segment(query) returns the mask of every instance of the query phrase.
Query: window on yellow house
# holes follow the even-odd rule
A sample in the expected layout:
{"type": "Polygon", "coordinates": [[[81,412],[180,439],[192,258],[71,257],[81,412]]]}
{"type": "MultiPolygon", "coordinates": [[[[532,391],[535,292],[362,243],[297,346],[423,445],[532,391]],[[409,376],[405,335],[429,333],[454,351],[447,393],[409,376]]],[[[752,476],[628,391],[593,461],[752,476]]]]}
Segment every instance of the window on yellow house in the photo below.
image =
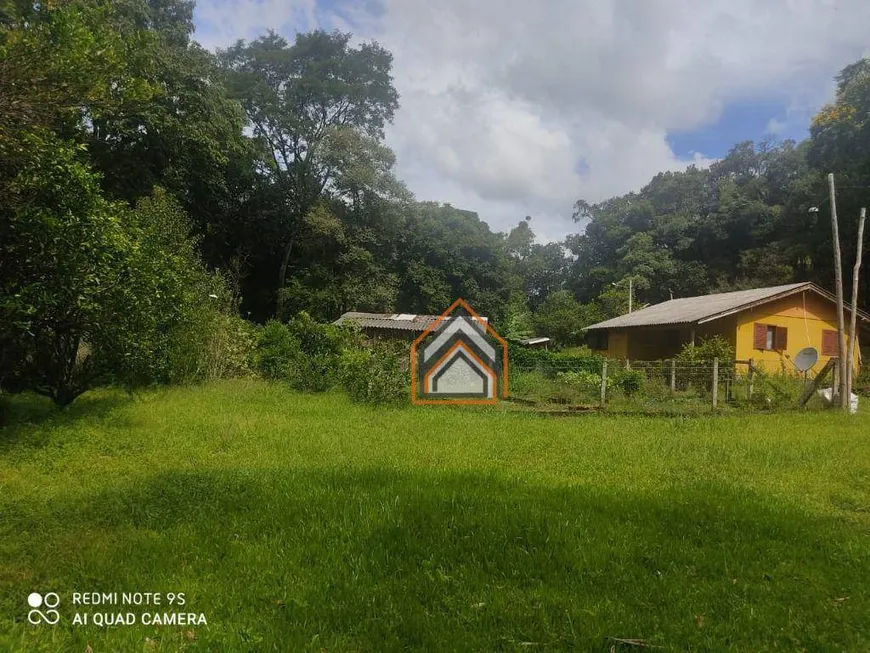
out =
{"type": "Polygon", "coordinates": [[[787,328],[773,325],[768,325],[760,323],[754,323],[754,348],[759,350],[780,351],[784,351],[787,347],[787,328]]]}
{"type": "Polygon", "coordinates": [[[835,357],[839,355],[839,351],[838,332],[835,330],[823,330],[822,335],[822,343],[821,352],[823,356],[830,356],[835,357]]]}

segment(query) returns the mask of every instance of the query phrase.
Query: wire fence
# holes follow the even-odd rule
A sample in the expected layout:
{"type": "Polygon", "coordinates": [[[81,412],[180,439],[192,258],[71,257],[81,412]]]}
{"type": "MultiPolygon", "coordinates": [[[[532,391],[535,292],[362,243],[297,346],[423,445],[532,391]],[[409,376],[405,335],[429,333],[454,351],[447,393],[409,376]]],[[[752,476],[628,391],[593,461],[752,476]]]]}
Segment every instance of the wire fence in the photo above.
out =
{"type": "MultiPolygon", "coordinates": [[[[763,410],[797,408],[811,381],[804,374],[783,370],[772,374],[749,360],[719,360],[697,361],[675,360],[638,361],[591,358],[587,360],[555,360],[525,361],[511,366],[510,394],[519,402],[547,407],[569,407],[604,408],[612,411],[685,413],[715,410],[763,410]]],[[[810,406],[821,406],[821,400],[816,400],[810,406]]]]}

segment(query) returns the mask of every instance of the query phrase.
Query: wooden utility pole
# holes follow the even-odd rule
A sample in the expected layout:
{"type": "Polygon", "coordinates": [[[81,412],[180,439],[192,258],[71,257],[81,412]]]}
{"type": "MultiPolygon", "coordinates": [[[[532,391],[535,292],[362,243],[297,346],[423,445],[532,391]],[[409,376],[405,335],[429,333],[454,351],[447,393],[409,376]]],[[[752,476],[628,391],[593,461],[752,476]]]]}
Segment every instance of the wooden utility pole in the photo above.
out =
{"type": "Polygon", "coordinates": [[[856,325],[858,305],[858,298],[859,276],[862,256],[863,236],[866,214],[866,207],[861,207],[858,226],[856,260],[853,268],[852,289],[852,298],[848,344],[848,351],[846,355],[847,379],[846,389],[847,405],[851,404],[851,397],[853,381],[853,361],[856,339],[856,325]]]}
{"type": "Polygon", "coordinates": [[[835,186],[833,173],[828,173],[828,180],[831,209],[832,230],[834,254],[835,287],[837,304],[839,360],[839,382],[840,406],[845,409],[849,407],[849,398],[846,394],[846,351],[844,315],[844,304],[842,278],[842,264],[838,225],[836,210],[835,186]]]}

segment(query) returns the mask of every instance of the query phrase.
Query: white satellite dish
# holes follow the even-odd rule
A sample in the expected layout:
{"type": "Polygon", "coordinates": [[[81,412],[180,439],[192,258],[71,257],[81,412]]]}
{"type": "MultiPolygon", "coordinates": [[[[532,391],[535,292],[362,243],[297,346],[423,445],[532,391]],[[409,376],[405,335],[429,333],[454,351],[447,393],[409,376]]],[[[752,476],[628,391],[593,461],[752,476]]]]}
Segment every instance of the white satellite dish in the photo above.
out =
{"type": "Polygon", "coordinates": [[[813,368],[818,361],[819,357],[818,351],[812,347],[808,347],[799,351],[793,359],[793,363],[798,370],[802,372],[805,372],[813,368]]]}

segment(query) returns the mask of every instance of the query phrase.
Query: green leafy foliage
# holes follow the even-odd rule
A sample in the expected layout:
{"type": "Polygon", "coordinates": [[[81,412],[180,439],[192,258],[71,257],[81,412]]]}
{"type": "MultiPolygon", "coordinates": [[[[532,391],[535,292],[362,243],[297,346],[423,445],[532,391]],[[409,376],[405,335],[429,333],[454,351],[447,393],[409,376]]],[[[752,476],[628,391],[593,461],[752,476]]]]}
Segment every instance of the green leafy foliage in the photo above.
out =
{"type": "Polygon", "coordinates": [[[256,346],[255,361],[256,368],[264,378],[275,380],[286,380],[291,379],[295,371],[295,363],[302,355],[299,341],[293,336],[284,324],[276,320],[270,320],[260,332],[256,346]]]}
{"type": "Polygon", "coordinates": [[[267,378],[286,381],[295,389],[317,392],[323,392],[337,385],[340,380],[342,356],[349,347],[357,345],[358,338],[350,331],[328,324],[319,323],[304,312],[285,324],[275,321],[269,322],[260,335],[254,356],[256,368],[267,378]]]}
{"type": "Polygon", "coordinates": [[[617,388],[627,397],[631,397],[642,392],[647,386],[647,377],[642,371],[630,370],[621,370],[613,375],[613,385],[617,388]]]}
{"type": "Polygon", "coordinates": [[[602,355],[596,354],[585,348],[575,348],[572,353],[565,353],[541,349],[536,349],[523,346],[516,343],[508,342],[509,367],[513,369],[538,369],[545,370],[552,374],[560,370],[584,370],[600,373],[603,359],[602,355]]]}
{"type": "Polygon", "coordinates": [[[571,292],[566,290],[560,290],[549,295],[534,315],[534,322],[536,335],[550,337],[559,345],[576,345],[582,341],[585,327],[597,321],[601,317],[594,306],[580,304],[571,292]]]}
{"type": "Polygon", "coordinates": [[[410,397],[408,363],[408,346],[403,343],[393,343],[384,341],[374,343],[366,347],[357,347],[346,350],[341,358],[341,377],[342,387],[354,401],[377,405],[406,403],[410,397]]]}
{"type": "Polygon", "coordinates": [[[138,308],[129,277],[137,245],[133,236],[126,231],[120,217],[123,209],[102,199],[94,173],[79,160],[80,150],[44,132],[23,136],[27,154],[15,158],[14,176],[7,179],[0,223],[0,281],[3,289],[0,319],[3,343],[18,354],[4,361],[3,381],[8,387],[37,390],[64,406],[93,384],[105,379],[133,339],[125,330],[138,308]]]}
{"type": "MultiPolygon", "coordinates": [[[[416,203],[395,172],[395,155],[384,143],[384,131],[399,107],[392,77],[393,55],[377,43],[356,42],[349,33],[314,31],[287,40],[272,32],[213,55],[193,40],[193,3],[188,0],[94,2],[87,0],[7,2],[0,5],[0,236],[0,318],[0,387],[39,388],[65,404],[92,384],[110,380],[130,386],[250,374],[250,354],[260,336],[238,314],[262,323],[307,312],[313,322],[329,322],[347,310],[438,314],[461,296],[509,337],[548,336],[557,349],[580,345],[587,325],[652,302],[708,292],[807,280],[831,287],[830,229],[825,210],[807,212],[824,194],[824,171],[837,171],[842,235],[847,267],[854,248],[854,224],[870,165],[869,60],[846,66],[837,78],[837,95],[814,119],[807,142],[740,142],[709,168],[657,174],[643,189],[593,204],[578,199],[574,210],[579,232],[558,243],[537,243],[531,215],[505,233],[494,233],[481,215],[435,201],[416,203]]],[[[336,347],[310,344],[312,353],[299,354],[294,383],[329,388],[337,383],[336,347]]],[[[680,357],[687,363],[734,356],[704,344],[680,357]]],[[[302,347],[309,334],[294,316],[288,326],[302,347]]],[[[585,353],[577,369],[595,371],[585,353]]],[[[862,304],[870,285],[861,285],[862,304]]]]}
{"type": "Polygon", "coordinates": [[[676,359],[683,363],[688,363],[711,362],[714,358],[718,358],[722,362],[735,360],[735,352],[734,345],[724,337],[720,336],[712,336],[707,338],[700,338],[698,344],[686,343],[681,350],[676,359]]]}
{"type": "Polygon", "coordinates": [[[135,309],[118,318],[129,333],[136,335],[119,354],[115,366],[116,374],[132,386],[152,382],[175,383],[197,381],[244,373],[244,360],[250,347],[250,334],[233,319],[234,301],[224,279],[207,271],[201,262],[191,232],[191,222],[176,200],[157,188],[153,196],[141,199],[133,210],[125,212],[125,227],[135,238],[136,246],[129,262],[126,284],[135,309]]]}
{"type": "MultiPolygon", "coordinates": [[[[584,370],[561,372],[556,373],[556,379],[561,382],[567,384],[576,385],[588,392],[593,393],[597,390],[600,390],[602,379],[601,374],[596,373],[584,370]]],[[[605,384],[607,388],[613,387],[616,380],[612,377],[608,377],[605,384]]]]}

